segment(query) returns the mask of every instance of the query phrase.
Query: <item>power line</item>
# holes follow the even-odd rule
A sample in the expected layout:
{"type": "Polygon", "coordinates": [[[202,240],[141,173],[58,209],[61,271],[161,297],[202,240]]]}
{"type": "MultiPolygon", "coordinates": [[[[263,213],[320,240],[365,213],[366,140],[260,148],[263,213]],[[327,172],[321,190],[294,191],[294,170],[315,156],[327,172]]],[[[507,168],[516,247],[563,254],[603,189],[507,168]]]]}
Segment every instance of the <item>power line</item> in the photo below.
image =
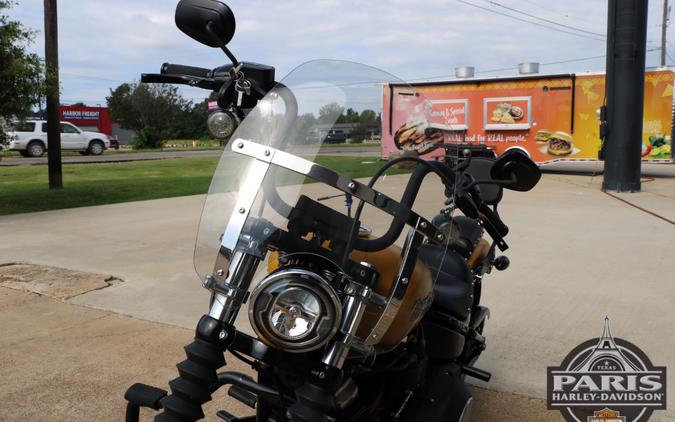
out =
{"type": "Polygon", "coordinates": [[[671,62],[672,63],[670,64],[675,63],[675,59],[673,59],[673,58],[667,50],[665,50],[665,53],[667,57],[671,62]]]}
{"type": "Polygon", "coordinates": [[[585,33],[606,38],[605,34],[598,33],[590,31],[577,27],[560,23],[535,15],[531,14],[509,6],[507,6],[497,2],[489,0],[483,0],[488,3],[501,8],[524,15],[529,17],[555,25],[566,28],[585,33]]]}
{"type": "Polygon", "coordinates": [[[541,10],[545,10],[546,12],[551,13],[576,21],[584,21],[592,24],[596,23],[591,20],[572,15],[566,12],[563,12],[559,10],[555,10],[550,7],[550,5],[544,6],[533,1],[529,0],[522,0],[532,5],[537,9],[541,10]]]}
{"type": "Polygon", "coordinates": [[[594,40],[603,42],[607,41],[604,39],[569,31],[532,21],[498,11],[485,7],[463,0],[455,0],[461,3],[495,14],[507,17],[526,23],[542,27],[548,29],[567,34],[579,37],[594,40]]]}
{"type": "Polygon", "coordinates": [[[124,81],[104,78],[92,76],[80,74],[60,71],[60,75],[72,76],[77,78],[81,78],[97,80],[105,81],[109,82],[124,83],[124,81]]]}

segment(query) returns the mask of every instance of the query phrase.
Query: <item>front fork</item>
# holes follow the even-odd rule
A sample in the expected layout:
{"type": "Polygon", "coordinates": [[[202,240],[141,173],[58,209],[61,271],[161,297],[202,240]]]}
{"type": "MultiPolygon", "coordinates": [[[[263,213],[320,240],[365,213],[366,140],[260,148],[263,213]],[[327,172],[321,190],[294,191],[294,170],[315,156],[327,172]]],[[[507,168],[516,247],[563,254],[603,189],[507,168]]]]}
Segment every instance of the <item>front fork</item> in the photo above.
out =
{"type": "MultiPolygon", "coordinates": [[[[261,260],[259,254],[250,254],[243,250],[236,250],[228,260],[226,254],[219,254],[213,276],[206,276],[203,286],[213,292],[209,313],[202,317],[197,326],[194,341],[185,347],[187,359],[176,365],[180,376],[169,382],[171,394],[155,401],[155,409],[160,407],[164,410],[155,417],[155,421],[196,421],[204,417],[202,405],[211,400],[211,394],[220,387],[217,370],[225,365],[224,352],[234,341],[235,335],[234,322],[244,301],[253,276],[261,260]],[[226,271],[222,268],[228,263],[226,271]]],[[[287,417],[294,422],[314,422],[327,421],[327,413],[343,408],[355,398],[358,390],[352,380],[343,378],[341,369],[351,348],[369,352],[356,337],[356,332],[371,292],[370,288],[353,283],[346,289],[346,299],[343,306],[343,319],[340,326],[340,335],[326,347],[322,362],[305,385],[296,391],[296,401],[281,418],[287,417]]],[[[129,394],[130,407],[145,406],[138,400],[133,400],[129,394]]]]}
{"type": "Polygon", "coordinates": [[[261,259],[257,256],[238,250],[232,254],[230,261],[222,251],[217,260],[216,267],[223,263],[229,262],[228,269],[216,268],[214,277],[205,279],[204,286],[214,293],[209,313],[201,318],[197,326],[194,341],[185,347],[187,358],[177,365],[179,377],[169,382],[171,394],[161,399],[162,412],[155,417],[155,421],[196,421],[205,417],[201,405],[211,400],[211,394],[219,387],[217,370],[225,365],[224,352],[234,339],[235,335],[233,324],[256,269],[261,259]]]}

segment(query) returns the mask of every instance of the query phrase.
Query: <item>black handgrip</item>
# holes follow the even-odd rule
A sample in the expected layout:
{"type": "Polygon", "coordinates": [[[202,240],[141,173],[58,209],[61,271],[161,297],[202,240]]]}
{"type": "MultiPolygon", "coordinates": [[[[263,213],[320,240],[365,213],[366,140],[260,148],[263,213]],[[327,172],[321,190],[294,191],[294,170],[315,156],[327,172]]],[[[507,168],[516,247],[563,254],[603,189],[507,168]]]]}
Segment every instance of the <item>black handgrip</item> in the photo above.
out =
{"type": "Polygon", "coordinates": [[[199,77],[204,78],[208,78],[212,77],[213,71],[210,69],[203,68],[178,64],[164,63],[161,68],[160,73],[165,74],[182,75],[186,75],[199,77]]]}

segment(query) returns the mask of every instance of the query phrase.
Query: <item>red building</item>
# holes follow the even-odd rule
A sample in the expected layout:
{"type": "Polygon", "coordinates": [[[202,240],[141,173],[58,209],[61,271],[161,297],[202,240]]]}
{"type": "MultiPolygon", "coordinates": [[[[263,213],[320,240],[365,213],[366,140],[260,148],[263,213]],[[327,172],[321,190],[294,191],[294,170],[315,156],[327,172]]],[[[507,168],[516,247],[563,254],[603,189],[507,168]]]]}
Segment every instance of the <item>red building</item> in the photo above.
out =
{"type": "Polygon", "coordinates": [[[112,122],[108,108],[103,107],[70,106],[60,105],[60,119],[71,123],[84,130],[99,132],[112,136],[112,122]]]}

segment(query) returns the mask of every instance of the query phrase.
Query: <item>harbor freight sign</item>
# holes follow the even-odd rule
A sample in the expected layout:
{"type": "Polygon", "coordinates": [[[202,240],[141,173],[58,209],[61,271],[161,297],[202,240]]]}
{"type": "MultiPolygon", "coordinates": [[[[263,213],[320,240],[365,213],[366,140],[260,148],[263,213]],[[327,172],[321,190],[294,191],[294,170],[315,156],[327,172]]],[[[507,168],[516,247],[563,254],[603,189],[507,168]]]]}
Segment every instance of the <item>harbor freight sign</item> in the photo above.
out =
{"type": "Polygon", "coordinates": [[[62,112],[63,116],[63,120],[98,120],[100,115],[100,110],[63,110],[62,112]]]}
{"type": "Polygon", "coordinates": [[[651,362],[641,349],[629,342],[611,335],[609,319],[605,317],[605,324],[602,336],[583,343],[570,352],[559,367],[549,367],[547,379],[547,403],[549,409],[559,410],[568,422],[644,422],[649,419],[653,411],[666,408],[666,367],[654,367],[651,362]]]}

